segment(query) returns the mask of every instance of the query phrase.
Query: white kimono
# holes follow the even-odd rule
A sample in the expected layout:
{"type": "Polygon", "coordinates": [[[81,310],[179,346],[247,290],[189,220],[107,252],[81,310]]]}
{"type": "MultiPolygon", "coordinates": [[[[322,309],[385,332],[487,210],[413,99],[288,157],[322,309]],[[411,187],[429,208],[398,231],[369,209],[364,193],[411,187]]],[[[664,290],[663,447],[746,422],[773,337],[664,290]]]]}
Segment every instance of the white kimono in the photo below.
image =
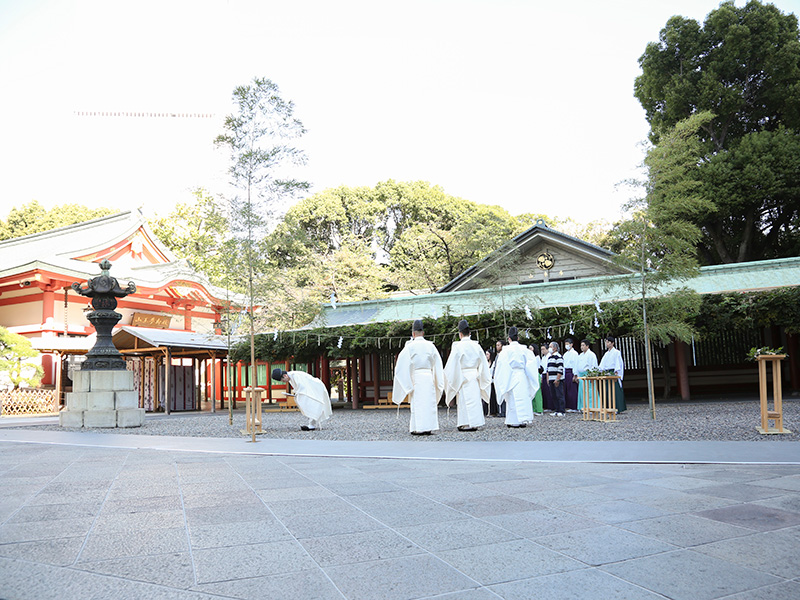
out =
{"type": "Polygon", "coordinates": [[[295,401],[301,413],[310,420],[310,426],[315,427],[332,416],[332,409],[329,394],[323,382],[319,379],[301,371],[288,371],[288,377],[295,397],[295,401]]]}
{"type": "Polygon", "coordinates": [[[497,357],[494,381],[499,405],[504,399],[507,403],[505,424],[512,425],[533,421],[533,412],[532,399],[540,388],[537,358],[528,348],[513,340],[497,357]]]}
{"type": "Polygon", "coordinates": [[[395,367],[393,387],[393,402],[400,405],[406,397],[410,397],[411,412],[410,427],[411,432],[435,431],[439,429],[437,405],[444,390],[444,377],[441,357],[434,344],[419,336],[407,342],[404,348],[399,355],[395,367]]]}
{"type": "Polygon", "coordinates": [[[618,349],[614,347],[607,351],[602,357],[599,365],[599,369],[604,370],[613,370],[620,378],[620,384],[623,379],[624,371],[624,366],[621,353],[618,349]]]}
{"type": "Polygon", "coordinates": [[[449,408],[452,402],[453,398],[457,397],[457,405],[458,427],[479,427],[485,424],[482,401],[488,404],[490,396],[491,379],[488,362],[484,351],[479,344],[468,337],[464,337],[459,341],[453,343],[451,352],[444,370],[446,402],[449,408]]]}

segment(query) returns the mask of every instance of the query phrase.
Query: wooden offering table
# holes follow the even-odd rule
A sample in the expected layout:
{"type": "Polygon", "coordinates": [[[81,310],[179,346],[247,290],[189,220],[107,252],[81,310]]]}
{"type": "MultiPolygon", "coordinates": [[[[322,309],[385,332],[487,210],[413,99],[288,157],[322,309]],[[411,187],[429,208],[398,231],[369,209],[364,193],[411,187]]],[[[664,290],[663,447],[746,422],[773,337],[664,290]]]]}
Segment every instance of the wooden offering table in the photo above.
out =
{"type": "Polygon", "coordinates": [[[607,422],[616,420],[617,416],[615,383],[620,378],[616,375],[607,375],[603,376],[588,376],[575,378],[583,381],[583,420],[589,420],[607,422]]]}
{"type": "Polygon", "coordinates": [[[759,375],[761,426],[756,429],[762,434],[788,434],[793,432],[783,427],[781,368],[781,361],[787,356],[783,354],[768,354],[757,356],[759,375]],[[769,410],[768,406],[767,363],[772,364],[773,410],[769,410]],[[768,424],[770,420],[774,421],[775,427],[771,428],[768,424]]]}

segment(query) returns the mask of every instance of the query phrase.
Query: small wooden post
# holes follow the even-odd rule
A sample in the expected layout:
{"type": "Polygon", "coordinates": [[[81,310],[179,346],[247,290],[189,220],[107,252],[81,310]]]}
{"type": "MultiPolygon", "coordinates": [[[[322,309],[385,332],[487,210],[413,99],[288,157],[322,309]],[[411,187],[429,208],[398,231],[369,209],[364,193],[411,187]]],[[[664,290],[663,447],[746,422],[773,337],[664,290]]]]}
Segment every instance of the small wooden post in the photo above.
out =
{"type": "Polygon", "coordinates": [[[783,427],[782,400],[781,362],[787,355],[760,355],[756,357],[758,363],[760,400],[761,424],[757,429],[761,434],[787,434],[792,432],[783,427]],[[768,361],[772,366],[773,410],[769,410],[768,404],[767,365],[768,361]],[[769,427],[769,420],[773,420],[775,424],[774,428],[769,427]]]}
{"type": "Polygon", "coordinates": [[[244,388],[246,405],[246,429],[241,432],[252,436],[252,442],[256,442],[256,434],[263,434],[262,425],[262,417],[261,396],[264,391],[261,387],[251,387],[244,388]]]}

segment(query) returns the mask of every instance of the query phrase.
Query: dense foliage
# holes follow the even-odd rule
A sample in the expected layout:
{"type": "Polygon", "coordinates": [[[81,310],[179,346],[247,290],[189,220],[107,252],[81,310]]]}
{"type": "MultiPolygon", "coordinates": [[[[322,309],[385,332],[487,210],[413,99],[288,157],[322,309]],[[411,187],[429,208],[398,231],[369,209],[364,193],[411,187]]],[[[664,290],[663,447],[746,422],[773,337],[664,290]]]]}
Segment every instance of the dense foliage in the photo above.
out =
{"type": "Polygon", "coordinates": [[[18,208],[12,208],[4,222],[0,219],[0,240],[9,239],[42,232],[114,214],[116,210],[106,208],[92,209],[85,206],[74,204],[68,204],[56,206],[48,210],[43,207],[38,201],[34,200],[18,208]]]}
{"type": "MultiPolygon", "coordinates": [[[[800,33],[796,15],[782,13],[773,5],[752,0],[740,8],[728,0],[708,15],[702,26],[694,20],[678,16],[670,18],[656,42],[650,43],[639,60],[643,72],[635,81],[635,94],[644,108],[651,127],[650,139],[659,148],[666,133],[686,118],[705,111],[712,115],[697,132],[698,145],[691,178],[701,182],[697,192],[706,199],[705,208],[687,216],[702,230],[697,247],[700,259],[708,265],[793,256],[800,250],[800,33]]],[[[669,224],[668,218],[654,221],[657,226],[669,224]]]]}

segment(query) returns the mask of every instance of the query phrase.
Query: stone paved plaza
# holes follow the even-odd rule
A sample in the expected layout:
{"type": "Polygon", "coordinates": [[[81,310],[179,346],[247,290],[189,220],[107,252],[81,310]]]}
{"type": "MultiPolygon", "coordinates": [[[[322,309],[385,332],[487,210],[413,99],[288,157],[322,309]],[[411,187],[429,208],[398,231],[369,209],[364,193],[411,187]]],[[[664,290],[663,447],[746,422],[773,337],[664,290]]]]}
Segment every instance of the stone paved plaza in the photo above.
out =
{"type": "Polygon", "coordinates": [[[550,598],[793,600],[800,597],[800,444],[793,442],[594,442],[441,442],[437,444],[279,440],[207,439],[2,429],[0,433],[0,598],[12,600],[279,598],[357,600],[431,598],[454,600],[550,598]],[[601,447],[613,462],[598,462],[601,447]]]}

